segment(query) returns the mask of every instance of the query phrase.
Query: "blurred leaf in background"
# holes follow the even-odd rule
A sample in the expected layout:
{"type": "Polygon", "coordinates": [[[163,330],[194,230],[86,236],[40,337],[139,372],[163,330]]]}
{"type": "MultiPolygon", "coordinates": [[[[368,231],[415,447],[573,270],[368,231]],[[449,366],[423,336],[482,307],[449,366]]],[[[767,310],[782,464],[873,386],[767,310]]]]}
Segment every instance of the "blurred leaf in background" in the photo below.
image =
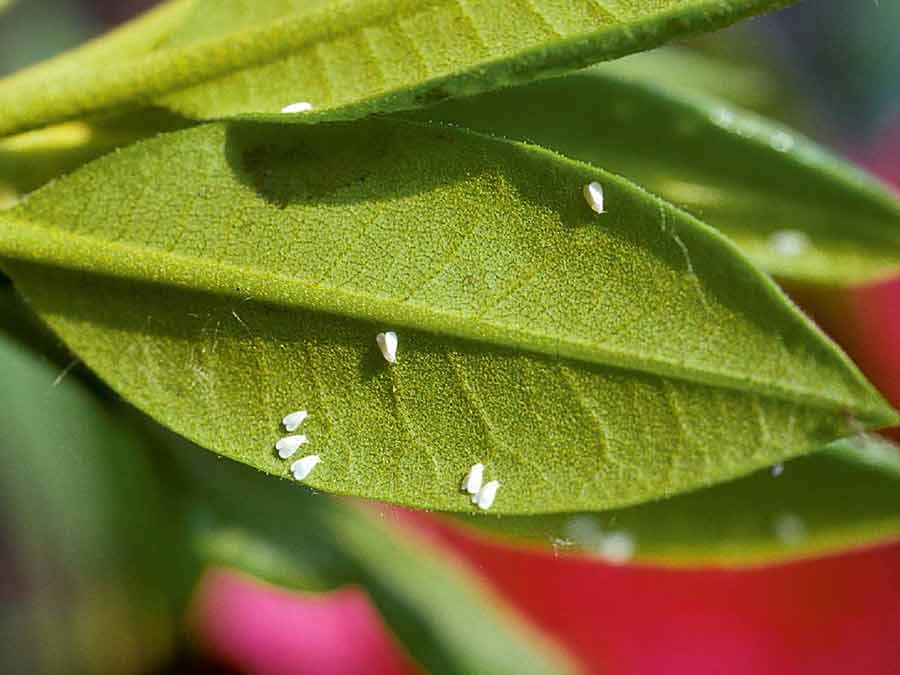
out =
{"type": "Polygon", "coordinates": [[[66,369],[62,370],[0,335],[0,456],[5,467],[0,477],[3,510],[6,516],[2,568],[15,570],[12,580],[4,573],[2,655],[5,673],[138,673],[167,661],[174,651],[176,627],[186,594],[179,527],[156,473],[139,444],[66,369]]]}

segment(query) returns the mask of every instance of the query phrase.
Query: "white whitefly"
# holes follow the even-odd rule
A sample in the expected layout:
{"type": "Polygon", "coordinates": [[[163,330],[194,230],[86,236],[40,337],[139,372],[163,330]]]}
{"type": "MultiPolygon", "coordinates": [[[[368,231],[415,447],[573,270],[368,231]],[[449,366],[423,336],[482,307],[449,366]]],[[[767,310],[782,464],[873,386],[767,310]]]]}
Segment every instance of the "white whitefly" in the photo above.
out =
{"type": "Polygon", "coordinates": [[[485,510],[489,509],[493,504],[500,485],[499,481],[493,480],[483,486],[474,497],[474,502],[480,509],[485,510]]]}
{"type": "Polygon", "coordinates": [[[387,362],[392,364],[396,363],[397,358],[398,338],[396,332],[388,331],[383,333],[379,333],[376,337],[376,342],[383,356],[387,362]]]}
{"type": "Polygon", "coordinates": [[[320,456],[316,455],[309,455],[297,460],[291,465],[291,471],[295,479],[299,481],[306,479],[315,467],[321,460],[320,456]]]}
{"type": "Polygon", "coordinates": [[[774,525],[775,534],[781,543],[790,546],[798,545],[806,539],[807,535],[807,529],[802,519],[798,516],[794,514],[782,514],[776,518],[774,525]]]}
{"type": "Polygon", "coordinates": [[[294,432],[307,418],[309,413],[305,410],[301,410],[289,414],[284,417],[282,421],[284,428],[289,432],[294,432]]]}
{"type": "Polygon", "coordinates": [[[573,548],[576,544],[572,540],[560,537],[551,537],[550,541],[555,557],[558,557],[559,551],[573,548]]]}
{"type": "Polygon", "coordinates": [[[711,121],[718,126],[728,129],[732,128],[735,124],[736,118],[734,113],[730,110],[721,106],[715,110],[711,116],[711,121]]]}
{"type": "Polygon", "coordinates": [[[309,442],[306,435],[293,435],[282,438],[275,444],[275,448],[278,452],[279,457],[286,459],[290,458],[299,448],[301,446],[309,442]]]}
{"type": "Polygon", "coordinates": [[[483,463],[476,463],[471,467],[462,484],[462,490],[471,495],[477,495],[482,486],[484,467],[483,463]]]}
{"type": "Polygon", "coordinates": [[[607,562],[615,564],[622,564],[626,563],[632,559],[634,555],[636,547],[636,543],[633,536],[626,532],[622,531],[615,531],[605,534],[597,550],[599,556],[607,562]]]}
{"type": "Polygon", "coordinates": [[[281,112],[286,114],[297,113],[302,113],[309,112],[313,110],[313,106],[311,103],[304,101],[293,103],[282,108],[281,112]]]}
{"type": "Polygon", "coordinates": [[[772,251],[779,255],[786,257],[795,257],[807,252],[811,245],[811,241],[805,233],[794,230],[780,230],[771,234],[769,238],[769,246],[772,251]]]}
{"type": "Polygon", "coordinates": [[[796,142],[793,136],[785,131],[779,130],[772,135],[770,139],[770,146],[775,150],[779,152],[788,152],[795,146],[796,142]]]}
{"type": "Polygon", "coordinates": [[[567,538],[572,540],[579,546],[585,548],[599,548],[603,541],[604,533],[598,522],[592,516],[586,515],[578,515],[568,519],[565,524],[565,533],[567,538]]]}
{"type": "Polygon", "coordinates": [[[592,182],[584,186],[583,191],[585,199],[592,210],[599,214],[604,214],[604,193],[603,188],[598,182],[592,182]]]}
{"type": "Polygon", "coordinates": [[[777,463],[771,467],[771,475],[774,477],[778,477],[783,473],[784,469],[784,463],[777,463]]]}

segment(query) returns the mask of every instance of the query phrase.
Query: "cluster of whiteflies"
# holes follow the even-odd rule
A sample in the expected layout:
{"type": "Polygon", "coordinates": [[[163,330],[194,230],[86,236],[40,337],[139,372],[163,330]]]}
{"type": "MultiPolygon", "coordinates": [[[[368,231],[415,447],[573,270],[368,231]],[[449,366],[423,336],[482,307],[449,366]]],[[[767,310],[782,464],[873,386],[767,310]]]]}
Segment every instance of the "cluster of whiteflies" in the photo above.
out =
{"type": "MultiPolygon", "coordinates": [[[[281,438],[274,446],[280,458],[287,460],[294,456],[300,447],[305,445],[310,441],[306,434],[294,434],[281,438]]],[[[295,479],[300,481],[304,480],[321,460],[320,456],[316,454],[311,454],[294,461],[291,466],[291,472],[295,479]]],[[[286,431],[291,432],[296,431],[309,415],[305,409],[288,414],[283,418],[282,423],[286,431]]]]}
{"type": "Polygon", "coordinates": [[[483,510],[489,509],[492,505],[495,499],[500,486],[500,482],[496,480],[492,480],[482,486],[485,466],[481,463],[475,463],[470,469],[462,483],[461,489],[471,496],[472,503],[476,505],[483,510]]]}
{"type": "MultiPolygon", "coordinates": [[[[309,444],[309,437],[304,434],[292,434],[297,431],[309,415],[307,410],[300,410],[288,414],[283,418],[282,423],[286,431],[291,434],[282,438],[275,443],[275,448],[280,458],[286,460],[292,458],[301,447],[309,444]]],[[[296,480],[301,481],[305,480],[316,466],[321,462],[321,457],[317,454],[309,454],[294,461],[291,466],[291,473],[296,480]]],[[[398,339],[395,332],[388,331],[377,335],[376,342],[386,361],[392,364],[396,362],[397,355],[398,339]]]]}

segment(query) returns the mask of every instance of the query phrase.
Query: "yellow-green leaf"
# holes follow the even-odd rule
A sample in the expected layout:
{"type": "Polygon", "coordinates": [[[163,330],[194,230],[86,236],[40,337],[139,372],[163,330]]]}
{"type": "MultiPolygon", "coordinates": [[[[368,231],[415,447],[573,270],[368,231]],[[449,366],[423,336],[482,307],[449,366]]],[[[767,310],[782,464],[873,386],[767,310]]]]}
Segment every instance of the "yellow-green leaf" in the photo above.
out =
{"type": "Polygon", "coordinates": [[[440,120],[509,138],[527,140],[627,176],[721,230],[738,245],[752,261],[774,275],[797,282],[834,286],[873,281],[900,272],[900,200],[885,185],[786,128],[712,99],[670,92],[651,84],[618,77],[600,68],[523,87],[449,102],[416,114],[418,118],[440,120]]]}
{"type": "Polygon", "coordinates": [[[786,5],[787,0],[637,0],[606,2],[591,0],[361,0],[310,3],[295,0],[205,0],[168,6],[163,20],[153,20],[145,34],[165,39],[148,52],[144,39],[127,43],[140,46],[121,58],[105,58],[112,49],[104,42],[86,54],[76,54],[68,66],[64,58],[52,66],[0,82],[0,136],[123,106],[133,107],[157,102],[187,116],[206,119],[246,112],[275,112],[295,101],[309,101],[319,110],[339,109],[342,117],[357,117],[372,112],[416,107],[448,97],[494,89],[654,47],[679,36],[718,28],[748,16],[786,5]],[[184,7],[194,13],[185,20],[184,7]]]}
{"type": "Polygon", "coordinates": [[[118,116],[102,120],[68,122],[0,139],[0,208],[11,206],[22,196],[53,179],[70,171],[97,157],[162,131],[173,130],[188,125],[182,119],[159,110],[143,110],[136,114],[118,116]]]}
{"type": "Polygon", "coordinates": [[[472,510],[459,484],[470,466],[480,460],[503,485],[493,509],[507,514],[600,509],[628,504],[720,481],[816,448],[862,425],[889,425],[897,416],[841,352],[720,234],[623,179],[538,148],[440,126],[376,119],[347,124],[216,123],[157,137],[103,158],[38,191],[0,218],[0,261],[30,303],[82,359],[123,396],[171,428],[206,447],[276,475],[289,476],[289,464],[273,452],[284,414],[308,408],[306,452],[323,458],[307,482],[318,488],[428,508],[472,510]],[[396,364],[387,363],[376,346],[376,333],[397,330],[400,347],[396,364]],[[607,207],[602,216],[589,208],[581,191],[590,180],[602,183],[607,207]]]}
{"type": "Polygon", "coordinates": [[[595,67],[597,71],[607,76],[655,86],[678,93],[697,94],[716,97],[747,109],[766,114],[783,112],[785,95],[777,81],[763,68],[754,63],[736,63],[712,57],[699,51],[679,46],[665,46],[649,51],[635,54],[595,67]]]}
{"type": "Polygon", "coordinates": [[[745,566],[829,554],[900,539],[900,448],[872,437],[839,442],[826,449],[731,482],[652,503],[600,513],[576,513],[535,516],[488,518],[463,517],[465,522],[517,542],[608,559],[620,557],[637,562],[670,565],[702,565],[745,566]]]}

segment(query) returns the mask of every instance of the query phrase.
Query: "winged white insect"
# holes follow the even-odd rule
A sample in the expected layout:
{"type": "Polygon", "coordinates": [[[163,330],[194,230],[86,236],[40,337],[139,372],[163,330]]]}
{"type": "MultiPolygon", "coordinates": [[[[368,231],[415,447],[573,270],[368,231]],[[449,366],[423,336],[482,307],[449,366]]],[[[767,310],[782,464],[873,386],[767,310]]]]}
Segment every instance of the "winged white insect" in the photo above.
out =
{"type": "Polygon", "coordinates": [[[789,513],[778,515],[774,523],[774,528],[776,536],[782,544],[789,546],[799,545],[805,540],[808,534],[806,526],[803,520],[795,514],[789,513]]]}
{"type": "Polygon", "coordinates": [[[282,423],[287,432],[294,432],[305,420],[308,416],[308,412],[305,410],[302,410],[288,414],[284,417],[282,423]]]}
{"type": "Polygon", "coordinates": [[[286,459],[290,458],[299,448],[301,446],[309,442],[306,435],[293,435],[282,438],[275,444],[275,448],[278,452],[279,457],[286,459]]]}
{"type": "Polygon", "coordinates": [[[788,257],[795,257],[807,252],[811,245],[811,241],[805,233],[794,230],[780,230],[772,233],[769,239],[769,246],[773,252],[781,256],[788,257]]]}
{"type": "Polygon", "coordinates": [[[584,196],[588,204],[592,210],[599,214],[604,214],[604,193],[603,188],[598,182],[592,182],[584,186],[583,191],[584,196]]]}
{"type": "Polygon", "coordinates": [[[313,110],[313,106],[310,102],[302,101],[285,106],[280,112],[288,114],[295,113],[302,113],[309,112],[313,110]]]}
{"type": "Polygon", "coordinates": [[[376,342],[383,356],[388,363],[396,363],[397,358],[398,338],[396,332],[388,331],[383,333],[379,333],[376,337],[376,342]]]}
{"type": "Polygon", "coordinates": [[[598,549],[599,556],[609,563],[618,564],[622,564],[631,560],[634,555],[636,544],[634,538],[629,533],[622,531],[613,531],[604,535],[601,543],[598,549]]]}
{"type": "Polygon", "coordinates": [[[320,456],[316,455],[308,455],[294,462],[291,466],[291,471],[295,479],[299,481],[306,479],[315,467],[321,460],[320,456]]]}
{"type": "Polygon", "coordinates": [[[500,484],[498,480],[492,480],[483,486],[477,493],[474,498],[475,503],[480,509],[485,510],[491,508],[496,497],[500,484]]]}
{"type": "Polygon", "coordinates": [[[482,486],[484,467],[483,463],[476,463],[471,467],[462,484],[462,490],[471,495],[477,495],[482,486]]]}

